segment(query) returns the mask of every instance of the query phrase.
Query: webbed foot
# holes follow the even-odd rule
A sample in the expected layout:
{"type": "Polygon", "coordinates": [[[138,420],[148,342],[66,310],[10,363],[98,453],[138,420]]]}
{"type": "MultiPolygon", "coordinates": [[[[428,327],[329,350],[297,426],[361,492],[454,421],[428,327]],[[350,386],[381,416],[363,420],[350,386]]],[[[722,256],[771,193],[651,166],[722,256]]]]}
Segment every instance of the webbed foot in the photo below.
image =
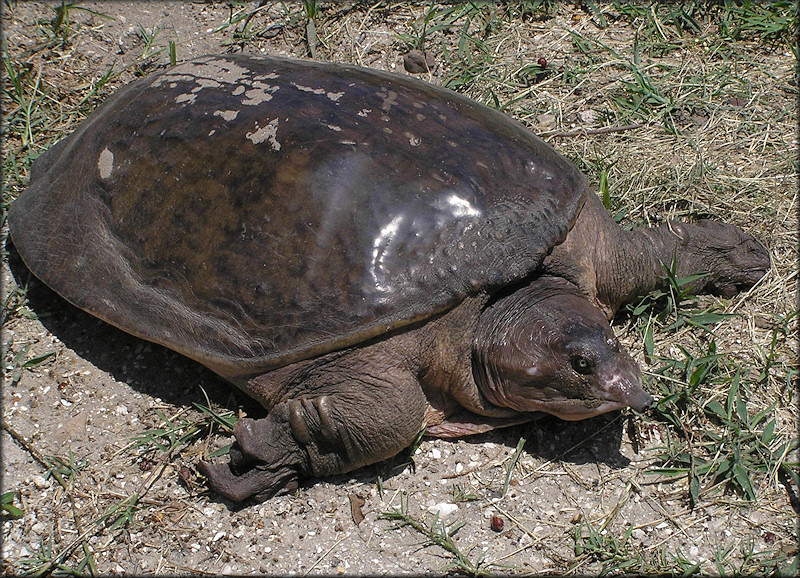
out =
{"type": "Polygon", "coordinates": [[[240,420],[234,427],[234,434],[236,441],[230,452],[230,462],[226,464],[214,464],[202,461],[198,466],[199,471],[208,478],[208,484],[216,492],[233,501],[243,501],[251,498],[262,501],[297,488],[302,465],[302,454],[291,435],[287,422],[280,419],[283,413],[280,408],[274,414],[262,419],[256,420],[245,418],[240,420]]]}
{"type": "Polygon", "coordinates": [[[276,470],[271,470],[262,465],[257,465],[237,475],[229,464],[214,464],[207,462],[201,462],[198,466],[199,471],[207,477],[209,486],[217,493],[235,502],[241,502],[252,498],[257,501],[264,501],[274,496],[290,492],[298,487],[298,478],[296,470],[289,468],[280,468],[276,470]]]}

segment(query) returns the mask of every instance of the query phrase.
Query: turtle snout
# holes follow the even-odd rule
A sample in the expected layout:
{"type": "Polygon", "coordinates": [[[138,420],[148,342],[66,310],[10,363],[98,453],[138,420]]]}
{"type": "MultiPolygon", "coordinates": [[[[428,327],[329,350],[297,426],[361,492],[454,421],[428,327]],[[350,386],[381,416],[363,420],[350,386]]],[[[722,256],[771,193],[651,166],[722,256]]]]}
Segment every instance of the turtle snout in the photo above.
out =
{"type": "Polygon", "coordinates": [[[654,402],[654,398],[642,388],[639,386],[638,391],[632,392],[632,394],[627,401],[629,406],[635,411],[640,413],[644,412],[652,406],[654,402]]]}
{"type": "Polygon", "coordinates": [[[643,412],[653,405],[654,400],[652,396],[643,389],[640,367],[624,350],[615,353],[614,357],[605,363],[602,370],[598,373],[600,396],[623,405],[628,406],[638,412],[643,412]]]}

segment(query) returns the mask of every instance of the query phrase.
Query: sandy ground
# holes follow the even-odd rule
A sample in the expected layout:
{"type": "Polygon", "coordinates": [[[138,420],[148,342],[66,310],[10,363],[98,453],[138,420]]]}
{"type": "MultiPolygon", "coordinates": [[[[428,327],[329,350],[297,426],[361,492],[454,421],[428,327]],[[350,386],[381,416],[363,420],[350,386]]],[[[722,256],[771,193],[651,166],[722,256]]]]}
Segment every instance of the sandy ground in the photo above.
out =
{"type": "MultiPolygon", "coordinates": [[[[104,574],[244,573],[355,574],[443,573],[457,557],[410,527],[400,528],[380,515],[402,506],[430,529],[436,510],[445,524],[464,523],[452,539],[460,552],[487,571],[505,573],[596,573],[610,560],[631,561],[629,572],[678,569],[683,559],[707,572],[718,572],[713,559],[724,551],[728,570],[742,569],[747,549],[767,559],[796,555],[795,522],[789,499],[798,488],[786,487],[767,474],[754,480],[759,499],[749,504],[733,494],[707,492],[692,510],[685,480],[672,483],[646,472],[671,431],[665,423],[623,412],[571,424],[552,419],[457,441],[424,440],[414,454],[414,468],[405,456],[342,477],[304,483],[296,493],[242,508],[208,493],[194,467],[204,453],[231,441],[223,436],[201,437],[171,455],[132,448],[132,438],[166,423],[203,419],[194,402],[259,415],[259,407],[205,369],[168,350],[133,338],[70,306],[31,277],[13,256],[2,274],[7,305],[15,302],[17,284],[29,283],[26,303],[12,312],[4,327],[6,383],[3,389],[2,484],[24,515],[3,520],[2,561],[7,575],[44,565],[104,574]],[[591,523],[603,553],[576,550],[575,533],[587,537],[591,523]],[[14,374],[20,352],[25,360],[54,353],[44,361],[14,374]],[[520,438],[527,440],[515,467],[512,462],[520,438]],[[493,515],[504,520],[502,531],[492,530],[493,515]],[[502,494],[507,472],[513,466],[508,492],[502,494]]],[[[42,49],[42,28],[52,21],[56,4],[25,2],[5,9],[3,25],[11,61],[28,62],[44,81],[40,88],[56,101],[72,90],[73,101],[112,67],[120,72],[83,106],[93,106],[120,85],[169,61],[169,41],[175,41],[177,60],[238,49],[230,16],[257,5],[231,7],[222,3],[83,2],[69,12],[74,35],[66,46],[42,49]],[[141,31],[158,31],[150,47],[141,31]],[[144,53],[164,49],[146,60],[144,53]]],[[[329,6],[317,21],[318,57],[399,71],[407,48],[397,37],[412,33],[425,11],[401,6],[390,9],[363,6],[337,14],[329,6]]],[[[726,352],[755,358],[768,347],[771,333],[752,321],[792,313],[792,280],[778,293],[763,285],[749,301],[728,304],[742,314],[722,326],[718,346],[726,352]]],[[[520,52],[529,62],[540,54],[567,59],[564,38],[567,30],[618,40],[632,37],[631,26],[622,21],[601,33],[586,11],[564,4],[556,17],[517,23],[534,40],[520,52]]],[[[276,4],[254,14],[262,34],[244,44],[244,52],[306,56],[305,30],[276,4]]],[[[779,277],[794,266],[795,232],[765,225],[762,217],[741,214],[725,205],[720,215],[748,229],[773,229],[768,239],[779,277]]],[[[527,121],[542,131],[571,130],[581,118],[564,113],[565,104],[527,121]]],[[[771,218],[794,214],[796,188],[788,182],[773,190],[771,218]]],[[[605,136],[584,136],[567,144],[572,158],[610,144],[605,136]]],[[[791,345],[782,339],[771,383],[788,382],[791,345]]],[[[632,147],[632,163],[658,165],[665,152],[645,150],[622,139],[611,144],[632,147]]],[[[796,414],[788,388],[778,409],[780,427],[791,432],[796,414]]],[[[449,71],[442,52],[436,49],[437,69],[421,77],[439,84],[449,71]]],[[[642,340],[622,322],[619,334],[641,359],[642,340]]],[[[632,213],[648,202],[647,192],[629,202],[632,213]]],[[[777,175],[786,167],[770,166],[768,157],[760,174],[777,175]]],[[[778,79],[791,76],[790,64],[771,69],[778,79]]],[[[736,138],[729,127],[716,137],[736,138]]],[[[707,123],[708,118],[687,118],[689,123],[707,123]]]]}

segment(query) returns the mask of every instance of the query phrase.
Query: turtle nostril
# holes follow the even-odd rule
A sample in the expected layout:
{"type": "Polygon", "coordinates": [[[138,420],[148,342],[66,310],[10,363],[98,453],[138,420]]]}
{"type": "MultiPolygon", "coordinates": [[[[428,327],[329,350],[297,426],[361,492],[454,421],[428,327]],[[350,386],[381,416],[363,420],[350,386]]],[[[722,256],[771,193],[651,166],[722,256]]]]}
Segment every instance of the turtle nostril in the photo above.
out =
{"type": "Polygon", "coordinates": [[[654,403],[654,397],[643,390],[642,389],[641,393],[634,398],[630,400],[628,405],[634,410],[639,413],[642,413],[649,409],[654,403]]]}

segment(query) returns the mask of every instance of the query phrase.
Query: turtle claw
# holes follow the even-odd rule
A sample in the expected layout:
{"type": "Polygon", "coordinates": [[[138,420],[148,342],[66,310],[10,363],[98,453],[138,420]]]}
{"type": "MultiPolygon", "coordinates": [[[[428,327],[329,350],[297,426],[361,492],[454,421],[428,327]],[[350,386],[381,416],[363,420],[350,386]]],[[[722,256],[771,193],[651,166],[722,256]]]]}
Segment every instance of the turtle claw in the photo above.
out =
{"type": "Polygon", "coordinates": [[[287,493],[295,490],[298,486],[298,478],[297,473],[293,468],[285,467],[274,470],[267,469],[263,466],[256,466],[240,474],[236,474],[228,464],[213,464],[209,462],[199,462],[198,469],[208,480],[209,486],[217,493],[235,502],[240,502],[252,498],[258,501],[264,501],[276,495],[287,493]]]}

